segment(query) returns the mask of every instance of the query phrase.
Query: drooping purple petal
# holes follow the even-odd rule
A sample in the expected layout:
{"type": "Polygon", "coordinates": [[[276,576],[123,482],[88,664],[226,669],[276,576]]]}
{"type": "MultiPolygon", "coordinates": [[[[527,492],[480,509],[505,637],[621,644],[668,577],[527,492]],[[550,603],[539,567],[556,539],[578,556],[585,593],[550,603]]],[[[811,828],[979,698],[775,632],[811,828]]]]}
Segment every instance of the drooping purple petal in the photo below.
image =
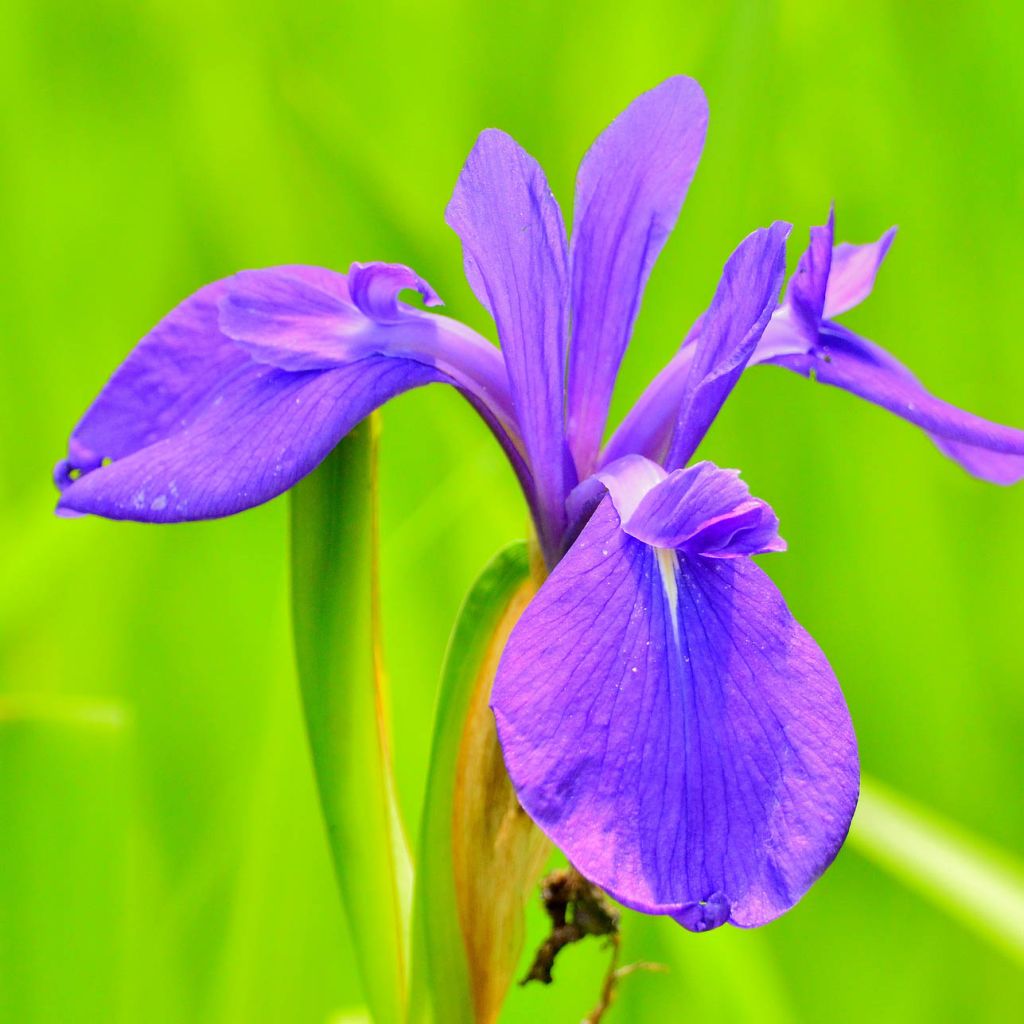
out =
{"type": "MultiPolygon", "coordinates": [[[[398,393],[436,380],[456,386],[479,411],[506,450],[530,503],[534,503],[532,481],[521,456],[500,352],[456,322],[401,305],[402,321],[374,324],[351,302],[345,277],[319,268],[284,267],[242,274],[206,286],[170,313],[139,343],[93,403],[71,436],[68,456],[55,467],[55,481],[63,493],[57,510],[64,514],[93,513],[114,518],[164,522],[228,515],[276,496],[317,465],[337,441],[364,416],[398,393]],[[329,351],[330,323],[339,310],[348,324],[357,314],[364,322],[359,329],[374,339],[373,354],[346,361],[329,351]],[[238,334],[246,333],[245,347],[219,329],[222,319],[238,334]],[[325,369],[302,369],[304,359],[325,364],[325,369]],[[306,332],[294,328],[298,318],[305,317],[306,332]]],[[[388,311],[385,290],[379,286],[369,301],[388,311]]],[[[396,289],[404,283],[388,270],[396,289]]]]}
{"type": "Polygon", "coordinates": [[[70,438],[68,458],[59,463],[54,473],[58,486],[69,484],[73,475],[97,469],[104,459],[119,459],[165,437],[187,421],[215,387],[250,361],[246,355],[217,329],[218,303],[225,293],[226,279],[204,286],[165,316],[138,344],[108,382],[77,425],[70,438]]]}
{"type": "Polygon", "coordinates": [[[594,142],[581,164],[577,178],[571,247],[573,331],[569,354],[568,399],[568,433],[576,465],[581,478],[592,470],[601,441],[616,376],[629,341],[648,276],[677,218],[702,152],[708,120],[707,102],[697,81],[675,76],[634,100],[594,142]]]}
{"type": "Polygon", "coordinates": [[[567,335],[568,284],[565,233],[561,213],[539,165],[509,135],[494,129],[483,132],[466,160],[445,216],[463,243],[466,275],[477,297],[494,318],[505,359],[519,426],[535,483],[541,514],[541,544],[549,560],[554,560],[565,525],[564,500],[575,483],[564,432],[564,382],[567,335]]]}
{"type": "Polygon", "coordinates": [[[665,464],[669,469],[683,467],[693,454],[748,362],[775,307],[785,270],[785,245],[791,225],[776,221],[770,228],[758,230],[746,238],[729,258],[712,302],[704,317],[692,361],[689,367],[676,425],[665,464]]]}
{"type": "Polygon", "coordinates": [[[696,932],[728,922],[745,927],[763,924],[791,907],[830,863],[845,837],[859,791],[856,745],[847,709],[827,661],[808,634],[795,622],[771,581],[749,558],[705,558],[652,547],[626,533],[610,496],[602,504],[533,600],[510,637],[497,672],[492,701],[507,767],[524,807],[581,872],[629,907],[670,916],[696,932]]]}
{"type": "Polygon", "coordinates": [[[866,299],[872,290],[877,272],[895,237],[896,227],[889,229],[877,242],[861,245],[842,243],[834,247],[823,312],[824,317],[831,319],[847,311],[866,299]]]}
{"type": "Polygon", "coordinates": [[[214,518],[232,514],[275,498],[315,468],[345,434],[374,409],[396,395],[423,384],[446,379],[437,370],[413,361],[374,355],[336,370],[293,372],[251,362],[223,381],[189,423],[158,441],[75,480],[62,493],[57,510],[150,522],[171,522],[214,518]]]}
{"type": "Polygon", "coordinates": [[[820,332],[818,344],[810,351],[772,357],[764,361],[785,367],[822,383],[841,388],[884,408],[928,432],[938,447],[973,475],[991,482],[1007,485],[1024,479],[1024,431],[988,421],[940,400],[927,391],[909,370],[883,349],[836,324],[825,321],[820,332]]]}

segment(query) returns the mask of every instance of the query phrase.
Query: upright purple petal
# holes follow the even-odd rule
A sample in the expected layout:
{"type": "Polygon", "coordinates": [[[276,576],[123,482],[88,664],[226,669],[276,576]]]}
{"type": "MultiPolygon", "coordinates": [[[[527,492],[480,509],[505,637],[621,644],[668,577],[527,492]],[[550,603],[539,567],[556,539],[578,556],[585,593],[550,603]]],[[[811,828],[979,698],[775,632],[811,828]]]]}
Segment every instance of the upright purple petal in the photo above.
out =
{"type": "Polygon", "coordinates": [[[675,76],[634,100],[594,142],[581,164],[577,178],[571,249],[573,334],[569,354],[568,401],[568,433],[579,476],[591,473],[601,441],[616,376],[630,338],[647,279],[664,243],[674,226],[703,149],[708,117],[707,102],[697,81],[675,76]]]}
{"type": "Polygon", "coordinates": [[[910,371],[882,348],[827,320],[820,331],[818,344],[809,352],[778,356],[765,360],[812,378],[821,383],[841,388],[884,408],[928,432],[941,451],[958,462],[973,475],[994,483],[1010,485],[1024,478],[1024,431],[988,421],[940,400],[927,391],[910,371]]]}
{"type": "Polygon", "coordinates": [[[466,161],[445,216],[463,243],[466,274],[477,297],[494,318],[506,363],[518,422],[534,480],[541,513],[541,543],[550,561],[555,558],[565,524],[564,501],[575,482],[564,431],[564,388],[567,330],[568,283],[565,233],[561,213],[539,165],[509,135],[494,129],[482,133],[466,161]]]}
{"type": "Polygon", "coordinates": [[[787,287],[786,302],[793,312],[796,323],[802,329],[811,344],[815,341],[818,327],[822,319],[832,260],[834,229],[834,209],[830,209],[827,224],[810,228],[810,244],[800,258],[796,270],[787,287]]]}
{"type": "Polygon", "coordinates": [[[746,927],[763,924],[791,907],[830,863],[845,837],[859,791],[856,746],[848,712],[830,666],[809,635],[795,622],[769,578],[748,557],[710,558],[651,546],[625,532],[613,500],[608,496],[531,603],[509,638],[491,695],[505,760],[523,806],[580,871],[626,905],[648,913],[669,914],[690,930],[703,931],[727,922],[746,927]]]}
{"type": "Polygon", "coordinates": [[[711,305],[704,315],[694,354],[688,370],[685,388],[666,462],[668,468],[679,468],[688,462],[747,364],[776,306],[785,268],[785,245],[791,225],[776,221],[770,228],[760,229],[746,238],[729,258],[711,305]]]}
{"type": "Polygon", "coordinates": [[[842,243],[834,247],[823,313],[824,317],[831,319],[847,311],[866,299],[872,290],[877,273],[895,237],[896,227],[888,230],[877,242],[861,245],[842,243]]]}
{"type": "MultiPolygon", "coordinates": [[[[828,318],[843,312],[865,299],[873,287],[876,273],[895,236],[893,228],[870,245],[839,244],[833,250],[821,312],[815,315],[816,304],[802,299],[804,288],[797,275],[790,284],[785,301],[773,315],[750,362],[780,365],[820,382],[842,388],[890,411],[927,431],[941,451],[961,464],[971,474],[991,482],[1010,485],[1024,478],[1024,431],[988,421],[950,405],[929,393],[907,367],[878,345],[856,335],[828,318]]],[[[825,265],[818,252],[825,238],[832,240],[832,216],[826,226],[812,229],[811,247],[801,260],[801,267],[825,265]]],[[[821,291],[816,282],[815,296],[821,291]]]]}
{"type": "Polygon", "coordinates": [[[675,425],[680,413],[692,362],[697,350],[695,343],[688,339],[648,385],[617,428],[601,453],[599,467],[612,463],[631,453],[661,462],[666,458],[675,425]]]}

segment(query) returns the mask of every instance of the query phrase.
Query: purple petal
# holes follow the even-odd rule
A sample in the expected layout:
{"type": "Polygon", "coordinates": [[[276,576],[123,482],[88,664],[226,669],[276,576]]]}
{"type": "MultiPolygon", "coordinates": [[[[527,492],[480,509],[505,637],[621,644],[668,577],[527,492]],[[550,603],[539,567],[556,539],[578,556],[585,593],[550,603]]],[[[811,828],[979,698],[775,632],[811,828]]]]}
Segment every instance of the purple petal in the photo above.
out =
{"type": "Polygon", "coordinates": [[[613,434],[601,454],[598,466],[604,466],[631,454],[636,454],[661,462],[666,457],[675,424],[678,419],[691,367],[697,348],[693,342],[685,343],[649,384],[613,434]]]}
{"type": "Polygon", "coordinates": [[[257,362],[295,371],[337,368],[374,354],[409,358],[439,369],[490,410],[511,436],[516,438],[515,416],[505,366],[500,352],[486,340],[459,322],[397,302],[402,289],[418,289],[429,306],[441,303],[433,289],[409,268],[399,264],[354,264],[350,277],[317,268],[291,267],[241,272],[230,278],[220,302],[220,331],[234,340],[257,362]]]}
{"type": "Polygon", "coordinates": [[[299,371],[335,368],[374,353],[376,340],[372,323],[351,301],[345,276],[335,273],[323,273],[314,282],[296,268],[272,268],[239,272],[230,279],[220,305],[219,327],[223,334],[232,339],[255,361],[283,369],[299,371]]]}
{"type": "Polygon", "coordinates": [[[57,466],[58,484],[69,484],[71,475],[97,468],[104,458],[118,459],[158,440],[185,423],[221,380],[233,374],[249,362],[247,355],[217,330],[218,302],[225,293],[225,279],[205,286],[168,313],[141,341],[122,364],[75,428],[69,443],[69,458],[57,466]]]}
{"type": "Polygon", "coordinates": [[[826,318],[833,318],[850,309],[866,299],[872,290],[877,272],[894,239],[896,232],[895,226],[885,233],[877,242],[861,245],[842,243],[836,246],[833,251],[823,313],[826,318]]]}
{"type": "Polygon", "coordinates": [[[379,323],[396,323],[404,319],[411,309],[398,302],[398,295],[405,290],[413,290],[419,293],[427,307],[442,306],[443,302],[428,282],[405,265],[375,262],[366,264],[352,263],[348,275],[348,285],[353,302],[365,316],[379,323]]]}
{"type": "MultiPolygon", "coordinates": [[[[827,224],[811,228],[811,244],[801,257],[797,271],[788,286],[786,301],[773,312],[749,363],[772,361],[779,356],[805,353],[817,340],[817,327],[823,315],[832,316],[863,300],[870,292],[876,272],[895,234],[895,229],[890,230],[878,242],[867,245],[839,244],[827,252],[834,236],[834,211],[830,211],[827,224]]],[[[600,464],[604,465],[632,452],[659,460],[665,457],[674,422],[684,398],[691,363],[696,352],[695,343],[704,324],[700,317],[677,353],[645,390],[613,435],[602,453],[600,464]]]]}
{"type": "Polygon", "coordinates": [[[791,225],[776,221],[770,228],[758,230],[746,238],[727,261],[717,291],[704,318],[688,374],[677,422],[666,462],[667,468],[679,468],[688,462],[747,364],[775,307],[785,269],[785,244],[791,225]]]}
{"type": "MultiPolygon", "coordinates": [[[[647,493],[625,523],[624,529],[628,534],[653,546],[676,549],[693,556],[720,557],[736,557],[786,549],[778,533],[778,520],[770,506],[762,500],[753,498],[736,470],[723,470],[706,461],[671,473],[647,493]]],[[[615,501],[618,512],[625,514],[621,502],[615,501]]]]}
{"type": "Polygon", "coordinates": [[[830,209],[828,220],[825,225],[810,228],[810,245],[801,256],[796,270],[787,287],[786,304],[791,308],[795,322],[809,343],[813,344],[822,318],[830,272],[833,248],[834,226],[834,209],[830,209]]]}
{"type": "Polygon", "coordinates": [[[539,165],[507,134],[493,129],[482,133],[466,161],[445,216],[463,243],[466,275],[477,297],[495,319],[508,372],[518,423],[535,482],[541,513],[541,543],[549,559],[555,557],[565,524],[564,500],[575,483],[565,438],[563,418],[567,320],[567,259],[564,227],[561,214],[539,165]]]}
{"type": "Polygon", "coordinates": [[[842,694],[826,660],[809,635],[795,622],[770,579],[750,560],[691,557],[653,548],[624,532],[612,499],[605,499],[565,558],[558,564],[516,626],[500,661],[492,698],[505,760],[523,806],[582,873],[628,906],[650,913],[669,914],[686,927],[700,931],[728,921],[741,926],[762,925],[791,907],[830,863],[844,839],[858,796],[858,767],[854,735],[842,694]]]}
{"type": "Polygon", "coordinates": [[[998,484],[1012,484],[1024,478],[1024,431],[985,420],[936,398],[925,389],[909,370],[883,349],[836,324],[826,321],[821,331],[818,345],[810,352],[780,356],[767,360],[824,383],[841,388],[882,407],[927,431],[941,450],[975,476],[998,484]]]}
{"type": "Polygon", "coordinates": [[[606,495],[610,494],[623,521],[627,521],[650,490],[666,479],[667,473],[657,462],[639,455],[629,454],[607,465],[580,483],[571,493],[567,501],[567,508],[570,525],[569,540],[574,540],[606,495]]]}
{"type": "Polygon", "coordinates": [[[616,376],[629,341],[647,279],[664,243],[674,226],[703,149],[708,117],[707,104],[701,88],[692,78],[674,77],[636,99],[597,139],[583,159],[577,178],[571,258],[573,335],[569,353],[568,424],[570,442],[580,477],[591,472],[601,441],[616,376]]]}
{"type": "Polygon", "coordinates": [[[332,371],[296,373],[251,363],[221,382],[209,401],[186,425],[162,439],[72,482],[62,493],[58,509],[155,523],[215,518],[232,514],[276,497],[316,467],[346,433],[374,409],[401,392],[445,378],[434,369],[414,362],[374,356],[332,371]]]}
{"type": "MultiPolygon", "coordinates": [[[[244,273],[204,287],[169,314],[138,344],[102,391],[71,435],[67,457],[55,467],[55,482],[64,492],[58,509],[61,513],[90,512],[117,518],[164,521],[222,516],[270,499],[317,465],[333,444],[362,417],[395,394],[435,380],[456,385],[481,414],[507,452],[532,506],[535,502],[530,475],[520,455],[504,368],[499,351],[459,323],[409,308],[400,323],[375,324],[351,303],[345,277],[318,268],[285,267],[244,273]],[[316,324],[330,321],[343,306],[345,317],[358,316],[382,352],[345,364],[332,354],[326,370],[299,370],[328,334],[316,324]],[[251,330],[248,352],[218,329],[218,306],[234,330],[243,319],[251,330]],[[307,334],[287,322],[291,314],[306,316],[307,334]],[[262,338],[256,326],[259,319],[268,327],[262,338]],[[277,356],[286,368],[272,364],[277,356]]],[[[386,302],[379,292],[370,302],[386,302]]]]}

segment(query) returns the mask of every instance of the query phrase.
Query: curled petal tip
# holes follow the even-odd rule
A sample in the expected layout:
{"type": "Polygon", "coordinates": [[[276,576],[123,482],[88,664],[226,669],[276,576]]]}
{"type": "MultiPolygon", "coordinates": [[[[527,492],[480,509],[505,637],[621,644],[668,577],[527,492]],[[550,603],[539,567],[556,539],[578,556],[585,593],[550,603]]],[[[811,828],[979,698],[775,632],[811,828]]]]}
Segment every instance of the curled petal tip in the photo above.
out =
{"type": "Polygon", "coordinates": [[[58,461],[55,465],[52,474],[53,482],[59,491],[64,491],[73,481],[74,468],[69,459],[64,458],[58,461]]]}
{"type": "Polygon", "coordinates": [[[55,464],[52,475],[53,482],[59,491],[63,492],[81,476],[98,468],[103,464],[104,458],[73,436],[69,439],[68,450],[68,456],[60,460],[55,464]]]}
{"type": "Polygon", "coordinates": [[[353,302],[365,316],[380,323],[398,322],[406,313],[399,307],[398,296],[403,290],[413,290],[419,293],[425,305],[429,307],[442,306],[443,302],[429,283],[405,265],[376,262],[363,264],[354,262],[349,269],[348,284],[353,302]]]}
{"type": "Polygon", "coordinates": [[[723,892],[717,891],[705,900],[698,901],[687,904],[679,912],[672,914],[674,920],[688,930],[694,932],[704,932],[718,928],[728,921],[731,910],[730,902],[723,892]]]}

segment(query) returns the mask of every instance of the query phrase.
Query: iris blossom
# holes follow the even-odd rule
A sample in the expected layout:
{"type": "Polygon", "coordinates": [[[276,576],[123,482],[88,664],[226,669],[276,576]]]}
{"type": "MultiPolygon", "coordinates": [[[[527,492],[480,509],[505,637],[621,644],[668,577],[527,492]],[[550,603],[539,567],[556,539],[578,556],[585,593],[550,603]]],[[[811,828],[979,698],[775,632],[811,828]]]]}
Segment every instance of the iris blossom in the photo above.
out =
{"type": "Polygon", "coordinates": [[[463,242],[468,282],[496,323],[500,349],[456,321],[400,301],[403,290],[417,290],[428,308],[440,304],[434,290],[409,267],[354,263],[346,275],[306,265],[247,271],[208,285],[177,307],[138,344],[81,420],[56,471],[60,512],[156,522],[203,519],[235,513],[277,496],[314,468],[360,419],[398,393],[436,381],[454,385],[477,409],[507,454],[528,502],[549,574],[512,633],[493,684],[492,705],[509,774],[524,808],[585,876],[637,911],[670,916],[691,930],[764,924],[793,905],[832,860],[845,837],[857,799],[860,768],[849,713],[827,660],[751,556],[784,549],[770,505],[751,496],[736,472],[691,459],[741,373],[758,362],[779,365],[864,397],[927,430],[942,450],[978,476],[1006,484],[1024,476],[1024,433],[987,422],[934,399],[894,357],[834,321],[868,294],[893,235],[867,246],[833,245],[832,222],[817,228],[780,305],[789,225],[778,222],[745,238],[729,259],[714,297],[675,355],[602,449],[612,391],[651,268],[672,229],[701,155],[707,120],[706,100],[694,80],[674,77],[637,99],[597,139],[578,170],[571,240],[540,166],[506,134],[492,129],[481,134],[459,177],[446,217],[463,242]]]}

